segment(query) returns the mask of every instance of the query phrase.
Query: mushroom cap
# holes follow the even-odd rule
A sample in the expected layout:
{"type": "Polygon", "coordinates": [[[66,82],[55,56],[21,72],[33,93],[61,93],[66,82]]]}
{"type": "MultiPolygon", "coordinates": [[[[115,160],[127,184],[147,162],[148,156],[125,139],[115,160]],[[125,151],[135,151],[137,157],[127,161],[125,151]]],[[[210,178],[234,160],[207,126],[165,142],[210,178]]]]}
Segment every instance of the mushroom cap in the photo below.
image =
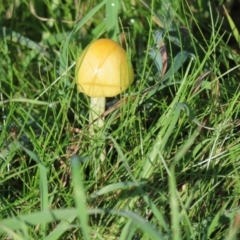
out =
{"type": "Polygon", "coordinates": [[[132,84],[134,76],[133,70],[130,62],[124,49],[120,45],[113,41],[109,39],[98,39],[92,43],[87,46],[80,56],[77,62],[76,67],[76,82],[78,91],[82,92],[91,97],[111,97],[115,96],[119,94],[125,90],[132,84]]]}

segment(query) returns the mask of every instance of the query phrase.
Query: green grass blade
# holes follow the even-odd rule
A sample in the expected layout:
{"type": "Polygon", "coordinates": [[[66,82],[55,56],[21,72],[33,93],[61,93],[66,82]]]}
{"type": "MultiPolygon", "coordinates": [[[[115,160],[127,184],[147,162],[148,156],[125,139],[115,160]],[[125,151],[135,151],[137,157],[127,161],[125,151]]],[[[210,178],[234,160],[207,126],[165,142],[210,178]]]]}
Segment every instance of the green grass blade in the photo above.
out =
{"type": "Polygon", "coordinates": [[[0,101],[0,106],[8,103],[14,102],[21,103],[32,104],[37,105],[41,105],[52,106],[58,102],[52,102],[54,103],[42,101],[33,99],[23,98],[13,98],[11,99],[0,101]]]}
{"type": "Polygon", "coordinates": [[[172,235],[172,239],[175,240],[181,240],[180,227],[179,225],[180,221],[179,216],[180,216],[178,203],[179,201],[177,194],[176,185],[175,171],[174,166],[174,162],[170,168],[170,175],[168,176],[169,182],[170,201],[171,213],[171,221],[172,235]]]}
{"type": "Polygon", "coordinates": [[[121,233],[120,239],[118,240],[129,240],[133,239],[135,231],[136,230],[134,225],[132,224],[132,220],[129,220],[124,227],[121,233]]]}
{"type": "Polygon", "coordinates": [[[73,33],[75,33],[95,15],[109,0],[103,0],[103,1],[90,10],[76,25],[74,28],[73,33]]]}
{"type": "Polygon", "coordinates": [[[81,227],[84,237],[84,239],[89,240],[90,240],[88,220],[87,206],[86,203],[85,188],[84,190],[83,180],[82,171],[78,171],[80,170],[79,165],[79,160],[77,156],[74,156],[71,161],[72,165],[72,170],[74,186],[74,194],[75,202],[77,209],[78,216],[81,227]]]}
{"type": "Polygon", "coordinates": [[[93,199],[105,194],[110,193],[108,192],[114,191],[125,188],[126,187],[136,187],[140,185],[134,182],[118,182],[120,183],[115,183],[108,185],[104,187],[100,190],[99,190],[90,196],[91,199],[93,199]]]}
{"type": "MultiPolygon", "coordinates": [[[[47,170],[45,166],[42,163],[37,154],[24,147],[22,147],[25,152],[36,162],[38,163],[39,170],[40,174],[40,185],[41,203],[41,210],[44,211],[45,211],[49,209],[48,194],[48,185],[47,174],[47,170]]],[[[45,239],[46,231],[46,225],[44,222],[42,225],[42,234],[44,237],[45,239]]]]}
{"type": "Polygon", "coordinates": [[[49,58],[50,56],[48,52],[41,46],[37,43],[36,43],[30,39],[16,32],[10,30],[4,27],[0,27],[0,38],[6,38],[6,39],[15,43],[17,43],[23,46],[36,51],[40,53],[49,58]]]}
{"type": "Polygon", "coordinates": [[[240,35],[238,29],[235,24],[231,17],[228,13],[227,9],[223,6],[225,14],[226,14],[227,18],[228,21],[230,26],[233,33],[233,35],[238,44],[239,48],[240,46],[240,35]]]}
{"type": "Polygon", "coordinates": [[[109,33],[109,38],[113,39],[113,40],[118,42],[119,31],[118,20],[118,13],[120,6],[120,1],[116,0],[108,0],[106,4],[106,20],[107,30],[109,33]]]}
{"type": "Polygon", "coordinates": [[[77,216],[77,214],[76,209],[60,209],[58,210],[51,210],[53,211],[48,210],[39,212],[32,213],[27,215],[13,217],[8,219],[1,220],[0,223],[0,232],[5,232],[4,227],[8,228],[14,231],[15,230],[20,230],[24,227],[31,227],[35,226],[39,224],[46,224],[64,219],[68,219],[71,217],[77,216]]]}
{"type": "Polygon", "coordinates": [[[45,237],[45,240],[56,240],[60,239],[61,235],[71,227],[71,223],[76,219],[76,216],[72,215],[74,216],[71,216],[67,218],[62,221],[55,227],[53,231],[51,231],[49,235],[45,237]]]}

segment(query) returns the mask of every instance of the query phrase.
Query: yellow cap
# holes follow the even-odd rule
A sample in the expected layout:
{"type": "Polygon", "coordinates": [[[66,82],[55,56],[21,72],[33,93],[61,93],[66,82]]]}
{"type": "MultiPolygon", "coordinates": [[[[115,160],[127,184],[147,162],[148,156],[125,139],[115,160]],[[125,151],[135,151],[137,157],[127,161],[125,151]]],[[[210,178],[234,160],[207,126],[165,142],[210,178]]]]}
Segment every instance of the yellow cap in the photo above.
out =
{"type": "Polygon", "coordinates": [[[88,45],[86,49],[82,53],[79,58],[76,65],[76,82],[78,91],[82,92],[91,97],[112,97],[117,95],[124,91],[132,84],[134,76],[133,70],[130,62],[124,49],[120,45],[113,41],[109,39],[99,39],[88,45]]]}

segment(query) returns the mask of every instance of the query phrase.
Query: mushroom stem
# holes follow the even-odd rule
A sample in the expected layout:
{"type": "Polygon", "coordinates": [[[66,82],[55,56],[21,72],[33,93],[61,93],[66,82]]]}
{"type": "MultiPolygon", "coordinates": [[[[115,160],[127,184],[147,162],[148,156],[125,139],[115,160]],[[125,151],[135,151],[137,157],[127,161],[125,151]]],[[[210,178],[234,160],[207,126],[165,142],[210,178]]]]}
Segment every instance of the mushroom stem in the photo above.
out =
{"type": "MultiPolygon", "coordinates": [[[[105,97],[91,97],[90,102],[90,110],[89,121],[91,125],[89,131],[90,131],[90,135],[94,138],[95,137],[100,138],[101,130],[104,124],[104,119],[100,117],[104,112],[105,110],[105,101],[106,103],[105,97]]],[[[103,162],[105,160],[105,156],[106,152],[105,149],[105,145],[102,151],[101,150],[100,159],[103,162]]],[[[94,153],[95,155],[95,150],[94,153]]]]}
{"type": "Polygon", "coordinates": [[[104,125],[104,120],[101,118],[98,117],[100,116],[104,113],[105,109],[105,97],[91,97],[90,104],[90,117],[89,115],[90,124],[92,123],[91,133],[94,135],[95,131],[96,131],[104,125]]]}

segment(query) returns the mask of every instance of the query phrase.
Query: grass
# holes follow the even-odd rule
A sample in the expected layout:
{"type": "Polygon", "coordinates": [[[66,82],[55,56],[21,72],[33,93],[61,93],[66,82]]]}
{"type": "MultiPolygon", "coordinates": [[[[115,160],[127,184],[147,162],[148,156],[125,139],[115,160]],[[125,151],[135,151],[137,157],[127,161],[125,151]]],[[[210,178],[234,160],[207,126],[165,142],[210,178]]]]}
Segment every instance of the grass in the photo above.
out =
{"type": "Polygon", "coordinates": [[[226,8],[229,23],[216,13],[214,8],[203,1],[198,1],[199,9],[195,15],[193,11],[194,3],[169,5],[164,0],[162,5],[156,1],[148,5],[143,1],[100,1],[74,2],[67,0],[64,5],[60,1],[30,2],[26,1],[6,3],[1,6],[0,54],[2,62],[0,66],[0,183],[1,187],[0,202],[0,239],[141,239],[239,239],[239,195],[240,187],[239,164],[240,141],[239,130],[239,55],[231,42],[238,41],[234,21],[231,17],[231,11],[226,8]],[[74,81],[75,61],[85,46],[91,41],[100,37],[119,39],[120,35],[122,44],[131,56],[135,74],[134,84],[121,96],[108,100],[105,114],[105,122],[100,139],[90,140],[88,116],[89,99],[77,91],[74,81]],[[106,147],[106,162],[97,161],[101,151],[106,147]],[[107,169],[104,175],[100,180],[96,169],[107,169]]]}

